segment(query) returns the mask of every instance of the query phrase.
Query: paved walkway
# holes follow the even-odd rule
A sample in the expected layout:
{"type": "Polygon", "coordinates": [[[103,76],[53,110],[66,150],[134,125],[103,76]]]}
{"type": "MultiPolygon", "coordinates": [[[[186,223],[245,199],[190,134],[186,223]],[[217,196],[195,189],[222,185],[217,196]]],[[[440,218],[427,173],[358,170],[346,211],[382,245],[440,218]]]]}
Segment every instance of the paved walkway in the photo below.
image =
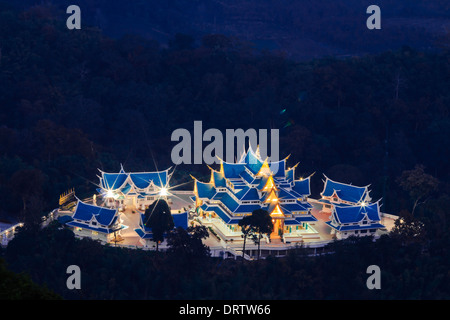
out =
{"type": "MultiPolygon", "coordinates": [[[[119,214],[127,228],[121,231],[121,235],[124,239],[118,244],[121,245],[143,247],[140,241],[140,238],[134,230],[139,227],[140,217],[140,213],[133,208],[129,208],[119,214]]],[[[333,235],[331,233],[331,228],[324,223],[330,220],[330,213],[321,212],[321,205],[313,203],[312,215],[317,218],[318,221],[309,224],[319,233],[320,239],[304,239],[305,243],[313,244],[319,242],[328,241],[333,239],[333,235]]],[[[244,239],[237,239],[234,241],[226,244],[222,241],[219,241],[211,232],[209,237],[202,242],[209,247],[214,248],[223,246],[238,247],[242,245],[244,239]]],[[[187,194],[182,194],[172,198],[171,210],[183,210],[183,208],[188,209],[192,203],[187,194]]],[[[385,225],[388,232],[392,229],[395,220],[387,217],[383,217],[381,223],[385,225]]],[[[267,247],[286,246],[278,239],[272,239],[272,243],[268,244],[264,242],[260,245],[267,247]]],[[[249,248],[253,245],[251,241],[246,241],[249,248]]],[[[380,231],[379,234],[386,233],[386,231],[380,231]]],[[[196,221],[194,225],[199,225],[196,221]]]]}
{"type": "Polygon", "coordinates": [[[121,245],[131,245],[140,247],[144,246],[140,242],[140,238],[134,230],[139,227],[140,216],[139,212],[133,209],[125,209],[125,211],[120,213],[120,217],[123,221],[124,226],[125,225],[129,227],[121,231],[121,235],[124,240],[119,243],[121,245]]]}

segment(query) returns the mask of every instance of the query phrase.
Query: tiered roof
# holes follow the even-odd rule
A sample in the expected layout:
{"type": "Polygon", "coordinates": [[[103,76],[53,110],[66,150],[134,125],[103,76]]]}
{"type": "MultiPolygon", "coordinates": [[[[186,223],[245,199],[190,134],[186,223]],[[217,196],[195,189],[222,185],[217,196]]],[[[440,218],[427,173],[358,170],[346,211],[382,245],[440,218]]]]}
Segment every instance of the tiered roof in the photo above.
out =
{"type": "Polygon", "coordinates": [[[102,176],[98,176],[100,180],[100,187],[98,191],[103,194],[114,193],[117,197],[128,195],[135,195],[139,198],[142,198],[148,195],[157,195],[162,188],[168,188],[170,176],[169,172],[170,168],[164,171],[146,172],[138,172],[128,173],[124,171],[122,166],[120,172],[116,173],[107,173],[100,170],[102,176]]]}
{"type": "Polygon", "coordinates": [[[340,200],[345,201],[356,204],[364,201],[369,198],[369,193],[368,186],[360,187],[349,184],[342,183],[334,181],[325,176],[326,180],[324,182],[324,189],[321,193],[322,197],[333,197],[335,194],[340,200]]]}
{"type": "MultiPolygon", "coordinates": [[[[147,226],[146,225],[146,218],[145,213],[140,213],[140,217],[139,228],[136,228],[135,231],[139,236],[140,238],[145,239],[152,239],[153,235],[152,233],[152,229],[147,226]]],[[[172,216],[174,224],[174,228],[180,227],[184,229],[187,229],[188,225],[188,212],[186,211],[187,212],[176,213],[172,213],[172,216]]]]}
{"type": "Polygon", "coordinates": [[[203,203],[198,206],[205,211],[214,211],[226,224],[237,224],[244,215],[251,214],[254,210],[263,208],[273,215],[284,216],[286,224],[297,224],[303,222],[316,220],[310,213],[311,205],[305,200],[310,194],[310,177],[303,179],[295,180],[295,167],[286,170],[286,158],[276,162],[261,159],[258,153],[249,148],[237,163],[229,163],[221,160],[219,172],[211,168],[211,177],[209,182],[201,182],[195,179],[194,193],[198,204],[200,199],[203,203]]]}
{"type": "Polygon", "coordinates": [[[341,206],[335,205],[333,209],[331,221],[326,222],[329,226],[339,231],[348,231],[357,230],[384,228],[384,225],[380,224],[381,219],[380,216],[380,209],[379,202],[374,202],[376,203],[366,204],[364,203],[360,205],[356,206],[341,206]]]}
{"type": "Polygon", "coordinates": [[[110,209],[89,204],[83,202],[78,200],[76,208],[71,220],[65,224],[72,227],[79,227],[96,231],[103,233],[111,233],[120,230],[124,226],[116,227],[115,228],[118,217],[118,211],[115,209],[110,209]],[[94,224],[90,223],[94,221],[94,224]]]}

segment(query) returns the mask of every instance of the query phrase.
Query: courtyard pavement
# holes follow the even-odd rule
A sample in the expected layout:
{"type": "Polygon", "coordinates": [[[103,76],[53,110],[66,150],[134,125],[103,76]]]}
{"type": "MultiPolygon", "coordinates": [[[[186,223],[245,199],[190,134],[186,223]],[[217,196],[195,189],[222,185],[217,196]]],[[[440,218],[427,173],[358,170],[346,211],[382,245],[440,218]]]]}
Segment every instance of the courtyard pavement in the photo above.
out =
{"type": "MultiPolygon", "coordinates": [[[[127,228],[121,231],[121,235],[123,240],[118,244],[124,246],[143,247],[140,238],[134,230],[139,227],[140,217],[140,211],[133,208],[128,208],[119,214],[127,228]]],[[[330,213],[321,212],[321,205],[312,202],[313,207],[312,214],[318,221],[311,223],[312,227],[319,233],[320,239],[305,239],[304,242],[308,244],[312,244],[315,242],[329,241],[333,239],[333,235],[331,233],[331,228],[324,223],[330,220],[330,213]]],[[[171,208],[173,212],[183,211],[186,209],[192,208],[193,204],[189,197],[193,194],[176,194],[175,196],[171,196],[171,208]]],[[[230,247],[236,247],[241,245],[244,240],[238,240],[226,243],[217,239],[214,235],[210,233],[210,236],[204,240],[205,245],[211,248],[215,248],[227,246],[230,247]]],[[[383,217],[381,223],[386,226],[386,230],[382,231],[377,231],[377,234],[382,234],[391,230],[394,224],[394,219],[386,217],[383,217]]],[[[270,247],[284,245],[283,243],[278,243],[274,242],[270,244],[264,243],[264,246],[270,247]]],[[[195,220],[194,225],[200,225],[195,220]]],[[[252,245],[248,243],[250,247],[252,245]]]]}

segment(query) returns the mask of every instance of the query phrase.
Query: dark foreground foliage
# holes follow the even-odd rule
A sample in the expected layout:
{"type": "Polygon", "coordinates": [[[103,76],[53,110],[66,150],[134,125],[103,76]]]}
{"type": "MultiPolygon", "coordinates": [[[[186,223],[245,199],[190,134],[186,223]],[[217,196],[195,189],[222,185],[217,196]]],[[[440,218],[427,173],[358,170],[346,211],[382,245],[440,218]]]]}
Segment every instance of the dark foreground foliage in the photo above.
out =
{"type": "Polygon", "coordinates": [[[75,239],[72,232],[62,228],[56,223],[43,230],[30,228],[21,231],[7,248],[5,257],[11,269],[17,272],[25,271],[37,282],[47,286],[66,299],[446,299],[450,298],[449,276],[450,258],[448,237],[405,242],[405,231],[397,231],[391,236],[384,236],[375,242],[368,238],[350,239],[333,243],[329,248],[333,253],[320,256],[309,256],[303,248],[294,249],[284,258],[269,257],[259,261],[225,260],[208,257],[208,250],[198,244],[198,236],[202,237],[201,232],[177,230],[171,239],[172,248],[167,252],[152,252],[103,246],[96,242],[88,239],[81,240],[75,239]],[[66,285],[66,268],[73,263],[81,268],[81,290],[67,290],[66,285]],[[381,269],[381,290],[368,290],[365,282],[369,276],[366,272],[368,265],[378,265],[381,269]],[[182,238],[182,243],[176,240],[182,238]]]}

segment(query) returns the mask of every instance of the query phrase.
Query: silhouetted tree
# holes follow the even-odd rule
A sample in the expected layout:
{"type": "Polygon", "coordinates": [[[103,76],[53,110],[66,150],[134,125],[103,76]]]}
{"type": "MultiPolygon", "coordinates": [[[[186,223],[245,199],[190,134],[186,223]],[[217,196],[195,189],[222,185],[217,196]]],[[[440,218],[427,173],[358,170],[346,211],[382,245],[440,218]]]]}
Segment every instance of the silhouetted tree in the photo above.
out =
{"type": "Polygon", "coordinates": [[[255,231],[253,224],[253,215],[248,215],[250,216],[246,216],[240,220],[238,224],[241,228],[242,235],[241,236],[244,240],[242,257],[244,258],[245,253],[245,249],[247,237],[254,233],[255,231]]]}
{"type": "Polygon", "coordinates": [[[254,231],[257,236],[255,239],[258,246],[258,260],[260,257],[260,244],[262,236],[265,234],[269,237],[273,230],[273,224],[272,219],[269,213],[265,210],[261,209],[256,209],[258,210],[253,211],[251,217],[251,224],[254,231]]]}
{"type": "Polygon", "coordinates": [[[162,199],[158,199],[153,202],[145,211],[145,225],[150,228],[151,227],[153,240],[156,242],[156,251],[160,250],[159,249],[159,242],[164,241],[164,234],[170,231],[174,228],[174,224],[170,209],[166,201],[162,199]]]}
{"type": "Polygon", "coordinates": [[[207,238],[209,234],[205,226],[195,226],[193,227],[188,227],[186,230],[180,227],[177,228],[171,232],[168,236],[167,242],[169,247],[167,251],[170,255],[186,268],[190,269],[202,262],[206,258],[210,256],[209,247],[203,244],[202,240],[207,238]]]}
{"type": "Polygon", "coordinates": [[[424,172],[424,165],[416,165],[413,170],[409,170],[403,171],[401,175],[398,179],[398,183],[404,190],[408,191],[410,195],[414,202],[411,214],[414,215],[417,206],[426,202],[426,198],[434,192],[438,190],[439,180],[432,176],[424,172]]]}

